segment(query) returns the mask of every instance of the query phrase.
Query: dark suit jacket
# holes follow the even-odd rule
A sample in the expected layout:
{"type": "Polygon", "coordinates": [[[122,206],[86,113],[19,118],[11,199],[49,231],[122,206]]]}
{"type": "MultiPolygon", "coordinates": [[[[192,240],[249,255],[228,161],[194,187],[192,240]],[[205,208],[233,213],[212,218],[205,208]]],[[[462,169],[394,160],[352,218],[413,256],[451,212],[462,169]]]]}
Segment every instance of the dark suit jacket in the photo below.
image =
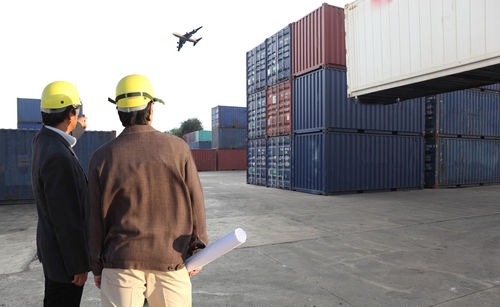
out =
{"type": "Polygon", "coordinates": [[[73,281],[73,275],[89,271],[89,259],[87,247],[87,235],[88,197],[87,178],[73,150],[63,137],[50,129],[43,127],[35,137],[32,146],[32,185],[38,213],[37,244],[38,257],[42,263],[45,276],[51,280],[61,282],[69,282],[73,281]]]}

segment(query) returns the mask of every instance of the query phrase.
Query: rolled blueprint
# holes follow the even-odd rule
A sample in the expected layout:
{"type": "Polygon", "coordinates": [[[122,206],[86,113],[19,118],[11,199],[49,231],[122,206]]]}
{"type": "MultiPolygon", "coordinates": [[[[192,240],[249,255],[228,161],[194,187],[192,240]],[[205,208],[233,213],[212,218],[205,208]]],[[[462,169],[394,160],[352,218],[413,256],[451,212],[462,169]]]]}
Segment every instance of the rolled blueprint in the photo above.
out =
{"type": "Polygon", "coordinates": [[[244,230],[240,228],[236,228],[235,230],[218,240],[211,244],[194,255],[186,259],[186,267],[189,272],[199,268],[211,262],[244,243],[246,240],[247,236],[244,230]]]}

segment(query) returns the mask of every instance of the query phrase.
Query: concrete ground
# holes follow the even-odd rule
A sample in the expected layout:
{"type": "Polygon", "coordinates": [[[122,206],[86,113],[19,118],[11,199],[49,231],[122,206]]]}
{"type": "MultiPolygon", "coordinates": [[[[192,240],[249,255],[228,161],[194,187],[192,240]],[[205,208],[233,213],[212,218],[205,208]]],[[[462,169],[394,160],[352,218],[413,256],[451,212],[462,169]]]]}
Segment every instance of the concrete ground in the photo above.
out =
{"type": "MultiPolygon", "coordinates": [[[[490,186],[458,189],[422,190],[329,196],[320,196],[247,185],[245,181],[245,172],[202,172],[200,175],[205,193],[209,239],[213,241],[237,227],[245,229],[248,236],[247,243],[205,267],[193,280],[193,306],[441,306],[500,306],[500,186],[490,186]]],[[[43,294],[43,275],[41,267],[35,257],[36,210],[33,204],[32,205],[0,206],[0,306],[40,306],[43,294]]],[[[82,306],[99,306],[99,293],[93,284],[90,276],[83,295],[82,306]]]]}

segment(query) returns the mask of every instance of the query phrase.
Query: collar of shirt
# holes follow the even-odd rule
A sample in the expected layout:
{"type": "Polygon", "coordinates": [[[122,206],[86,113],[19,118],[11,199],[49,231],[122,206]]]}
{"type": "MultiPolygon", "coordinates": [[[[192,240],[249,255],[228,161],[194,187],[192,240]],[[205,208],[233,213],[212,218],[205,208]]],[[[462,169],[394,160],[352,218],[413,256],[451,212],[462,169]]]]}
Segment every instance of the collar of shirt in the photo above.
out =
{"type": "Polygon", "coordinates": [[[59,129],[49,126],[44,126],[47,128],[59,134],[68,142],[71,147],[73,147],[76,145],[77,139],[74,137],[66,133],[59,129]]]}

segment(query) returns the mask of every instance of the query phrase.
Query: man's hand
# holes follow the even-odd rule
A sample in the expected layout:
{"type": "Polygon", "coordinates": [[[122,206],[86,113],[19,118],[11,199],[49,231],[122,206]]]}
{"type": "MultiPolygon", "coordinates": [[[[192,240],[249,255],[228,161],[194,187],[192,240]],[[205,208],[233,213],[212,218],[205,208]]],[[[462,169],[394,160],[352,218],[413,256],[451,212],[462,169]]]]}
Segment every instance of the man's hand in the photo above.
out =
{"type": "Polygon", "coordinates": [[[94,280],[96,287],[100,289],[101,287],[101,276],[103,275],[96,275],[98,276],[94,276],[94,280]]]}
{"type": "Polygon", "coordinates": [[[201,271],[203,267],[201,267],[197,269],[189,272],[188,275],[189,273],[189,277],[191,277],[197,274],[201,271]]]}
{"type": "Polygon", "coordinates": [[[87,272],[84,273],[76,274],[75,273],[72,283],[76,285],[77,286],[83,286],[85,283],[87,279],[87,272]]]}
{"type": "Polygon", "coordinates": [[[87,124],[86,121],[87,117],[85,116],[81,116],[83,117],[78,118],[78,122],[82,125],[83,129],[86,129],[87,128],[87,124]]]}

